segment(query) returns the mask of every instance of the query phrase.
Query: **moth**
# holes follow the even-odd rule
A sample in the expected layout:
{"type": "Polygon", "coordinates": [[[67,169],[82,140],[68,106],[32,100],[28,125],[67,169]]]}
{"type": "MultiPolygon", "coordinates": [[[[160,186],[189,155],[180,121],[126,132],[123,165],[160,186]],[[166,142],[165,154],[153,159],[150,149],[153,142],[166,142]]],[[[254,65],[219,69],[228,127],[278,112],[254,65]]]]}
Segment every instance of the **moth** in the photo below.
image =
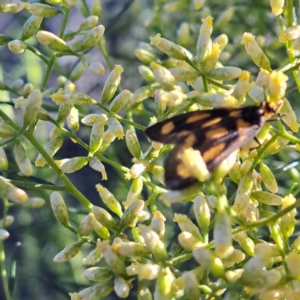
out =
{"type": "Polygon", "coordinates": [[[248,106],[240,108],[223,108],[190,112],[172,117],[172,118],[159,122],[147,128],[145,132],[151,140],[166,144],[175,144],[165,162],[165,184],[168,189],[175,190],[181,190],[191,185],[197,181],[182,161],[182,155],[185,150],[189,148],[200,151],[201,156],[208,171],[210,172],[216,168],[220,163],[236,150],[241,148],[248,142],[256,136],[266,121],[279,111],[283,103],[275,102],[270,103],[264,102],[259,106],[248,106]]]}

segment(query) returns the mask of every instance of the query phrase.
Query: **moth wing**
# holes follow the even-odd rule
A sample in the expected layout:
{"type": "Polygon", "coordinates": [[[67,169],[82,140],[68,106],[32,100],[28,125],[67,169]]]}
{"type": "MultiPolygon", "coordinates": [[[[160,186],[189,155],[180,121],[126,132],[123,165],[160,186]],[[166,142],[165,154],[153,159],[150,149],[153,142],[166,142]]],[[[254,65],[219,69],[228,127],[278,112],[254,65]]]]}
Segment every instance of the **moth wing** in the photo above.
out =
{"type": "MultiPolygon", "coordinates": [[[[199,136],[201,135],[202,129],[205,124],[216,124],[228,116],[231,110],[227,109],[216,109],[214,110],[208,110],[191,112],[175,116],[171,118],[157,123],[147,128],[145,132],[150,139],[159,142],[167,144],[175,144],[179,142],[192,133],[197,131],[199,136]]],[[[242,109],[236,109],[236,111],[240,111],[242,109]]]]}
{"type": "Polygon", "coordinates": [[[221,127],[216,129],[218,132],[223,134],[223,136],[212,137],[216,131],[214,129],[208,130],[204,133],[208,136],[203,138],[203,134],[196,133],[193,138],[189,138],[194,135],[189,135],[174,146],[165,162],[165,183],[168,189],[175,190],[181,190],[198,181],[193,176],[189,169],[184,164],[181,157],[184,150],[190,147],[195,150],[199,150],[209,172],[214,169],[233,152],[243,146],[249,141],[256,136],[261,127],[257,124],[231,131],[227,131],[221,127]]]}
{"type": "Polygon", "coordinates": [[[184,164],[181,157],[184,150],[188,148],[184,142],[176,144],[171,151],[169,155],[165,161],[165,184],[168,189],[175,190],[181,190],[197,181],[195,177],[194,178],[188,168],[184,164]]]}
{"type": "MultiPolygon", "coordinates": [[[[260,130],[261,126],[257,124],[255,124],[248,127],[240,128],[238,130],[231,132],[227,134],[222,137],[218,137],[210,139],[206,139],[203,141],[196,140],[196,142],[192,147],[200,151],[203,159],[206,164],[208,170],[211,171],[215,168],[234,151],[243,147],[246,143],[254,138],[260,130]]],[[[208,130],[207,134],[210,132],[208,130]]]]}

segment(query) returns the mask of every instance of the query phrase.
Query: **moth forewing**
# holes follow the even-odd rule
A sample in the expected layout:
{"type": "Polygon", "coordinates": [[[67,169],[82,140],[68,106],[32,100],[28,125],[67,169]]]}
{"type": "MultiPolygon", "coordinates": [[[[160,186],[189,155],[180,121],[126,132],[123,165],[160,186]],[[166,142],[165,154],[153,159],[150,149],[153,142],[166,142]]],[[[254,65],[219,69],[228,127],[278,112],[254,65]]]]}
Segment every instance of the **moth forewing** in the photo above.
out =
{"type": "Polygon", "coordinates": [[[176,116],[153,125],[146,130],[146,134],[152,140],[175,145],[165,162],[165,181],[167,188],[174,190],[179,190],[187,187],[198,180],[204,181],[210,177],[206,172],[210,172],[220,165],[222,161],[228,158],[231,166],[235,163],[231,161],[237,156],[232,155],[229,160],[231,154],[245,145],[257,135],[265,123],[278,109],[275,103],[268,103],[264,102],[259,106],[250,106],[242,108],[228,109],[223,108],[219,109],[192,112],[176,116]],[[194,162],[195,158],[199,161],[194,162]]]}

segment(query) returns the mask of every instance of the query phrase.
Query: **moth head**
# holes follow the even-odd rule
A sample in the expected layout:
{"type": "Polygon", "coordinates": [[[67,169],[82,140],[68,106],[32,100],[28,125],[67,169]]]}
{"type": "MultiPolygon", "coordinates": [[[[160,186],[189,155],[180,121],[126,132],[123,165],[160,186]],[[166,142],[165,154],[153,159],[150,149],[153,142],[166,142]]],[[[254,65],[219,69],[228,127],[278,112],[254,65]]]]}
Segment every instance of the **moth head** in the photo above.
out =
{"type": "Polygon", "coordinates": [[[276,102],[264,102],[261,104],[261,108],[266,119],[268,119],[272,117],[275,114],[279,113],[284,103],[284,100],[280,100],[276,102]]]}

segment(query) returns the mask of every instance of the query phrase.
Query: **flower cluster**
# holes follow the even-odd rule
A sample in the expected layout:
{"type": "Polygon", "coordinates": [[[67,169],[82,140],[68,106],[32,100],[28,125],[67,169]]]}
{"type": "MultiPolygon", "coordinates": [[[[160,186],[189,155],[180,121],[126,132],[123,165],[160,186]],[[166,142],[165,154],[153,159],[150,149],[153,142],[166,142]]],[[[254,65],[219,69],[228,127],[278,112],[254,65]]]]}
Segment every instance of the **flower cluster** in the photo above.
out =
{"type": "MultiPolygon", "coordinates": [[[[10,84],[0,83],[0,88],[16,95],[9,103],[22,113],[22,119],[16,121],[0,109],[0,196],[5,206],[3,218],[0,222],[0,241],[10,238],[8,228],[14,221],[14,217],[7,212],[11,206],[20,204],[28,208],[42,207],[45,202],[41,197],[30,197],[26,188],[51,190],[50,203],[56,221],[72,234],[72,243],[66,242],[65,248],[54,256],[54,263],[63,263],[81,255],[82,275],[88,282],[83,290],[69,293],[71,300],[99,300],[114,292],[120,298],[135,297],[139,299],[237,299],[239,293],[243,299],[298,299],[300,295],[300,237],[293,238],[297,231],[297,212],[300,174],[297,169],[300,139],[296,137],[300,125],[289,99],[290,72],[299,88],[296,55],[300,48],[300,25],[293,25],[291,5],[281,1],[269,0],[272,18],[278,17],[281,25],[275,47],[286,47],[290,65],[275,70],[264,39],[246,31],[233,41],[226,27],[235,16],[235,8],[227,8],[215,21],[205,0],[164,2],[153,16],[145,21],[145,26],[151,27],[164,14],[169,15],[184,11],[201,13],[202,23],[196,25],[183,21],[177,29],[177,43],[159,33],[150,37],[149,43],[140,42],[133,53],[141,64],[137,71],[145,84],[133,90],[123,89],[127,69],[119,64],[114,65],[107,61],[110,67],[97,100],[79,89],[75,81],[80,80],[86,70],[98,76],[103,76],[108,68],[86,51],[97,45],[105,57],[105,27],[98,24],[102,9],[100,0],[93,0],[89,16],[85,8],[72,0],[48,0],[48,4],[17,2],[0,4],[0,13],[15,14],[24,10],[31,15],[24,24],[19,38],[0,34],[0,45],[6,45],[12,54],[21,55],[30,51],[42,60],[48,67],[40,91],[31,83],[19,78],[10,84]],[[196,183],[183,190],[166,190],[162,157],[172,147],[156,141],[148,142],[140,133],[146,126],[182,113],[203,110],[208,114],[219,108],[226,108],[231,112],[236,130],[227,130],[226,124],[218,128],[219,116],[208,126],[214,127],[212,147],[222,145],[216,155],[221,153],[229,135],[240,135],[242,140],[253,133],[238,128],[261,128],[255,138],[230,154],[212,170],[207,165],[208,160],[196,147],[203,142],[196,133],[192,138],[198,140],[175,157],[174,164],[178,164],[178,175],[195,178],[196,183]],[[55,33],[40,29],[45,18],[52,18],[61,12],[66,17],[74,5],[85,12],[85,18],[76,31],[55,33]],[[66,175],[80,170],[86,166],[102,174],[102,181],[94,186],[99,198],[91,200],[89,195],[84,195],[66,175]],[[247,123],[236,110],[248,102],[257,105],[260,112],[266,103],[272,107],[278,107],[281,115],[262,120],[263,125],[247,123]],[[79,60],[68,76],[60,76],[53,87],[47,88],[50,73],[57,57],[74,56],[79,60]],[[67,139],[83,148],[86,152],[67,158],[55,158],[67,139]],[[37,180],[39,170],[47,166],[62,181],[60,186],[37,180]],[[235,48],[242,48],[242,57],[252,63],[248,70],[235,66],[230,58],[235,48]],[[69,207],[67,193],[72,195],[85,208],[79,212],[69,207]],[[41,138],[39,126],[43,122],[51,123],[51,130],[41,138]],[[9,177],[14,166],[22,175],[22,181],[9,177]],[[132,159],[123,164],[118,159],[124,149],[132,159]],[[29,40],[35,37],[42,53],[29,40]],[[282,154],[292,150],[292,160],[282,154]],[[289,178],[285,179],[282,172],[290,172],[289,178]],[[15,165],[11,166],[10,157],[14,157],[15,165]],[[287,17],[286,28],[281,22],[287,17]],[[113,167],[118,176],[108,169],[113,167]],[[11,149],[11,155],[6,155],[7,149],[11,149]]],[[[187,130],[181,130],[178,146],[184,146],[187,130]]]]}

